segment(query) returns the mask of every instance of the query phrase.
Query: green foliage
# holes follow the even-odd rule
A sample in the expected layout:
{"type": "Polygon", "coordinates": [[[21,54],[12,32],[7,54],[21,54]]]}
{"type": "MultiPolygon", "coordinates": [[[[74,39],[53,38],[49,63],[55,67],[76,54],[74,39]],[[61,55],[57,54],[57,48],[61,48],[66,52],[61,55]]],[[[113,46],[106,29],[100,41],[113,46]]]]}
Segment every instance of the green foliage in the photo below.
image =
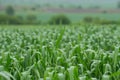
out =
{"type": "Polygon", "coordinates": [[[0,15],[0,24],[21,24],[22,21],[17,17],[15,16],[4,15],[0,15]]]}
{"type": "Polygon", "coordinates": [[[6,9],[6,13],[11,16],[13,16],[15,12],[12,6],[8,6],[6,9]]]}
{"type": "Polygon", "coordinates": [[[36,20],[36,16],[34,15],[28,15],[27,18],[27,20],[34,21],[36,20]]]}
{"type": "Polygon", "coordinates": [[[81,9],[84,8],[80,5],[76,7],[79,9],[81,9]]]}
{"type": "Polygon", "coordinates": [[[31,15],[30,15],[25,19],[21,16],[14,16],[4,15],[0,15],[0,24],[8,24],[21,25],[19,24],[24,25],[24,24],[33,25],[37,25],[41,23],[40,21],[37,21],[36,17],[31,15]]]}
{"type": "Polygon", "coordinates": [[[96,23],[96,24],[100,23],[101,19],[97,17],[84,17],[83,20],[84,22],[89,23],[96,23]]]}
{"type": "Polygon", "coordinates": [[[120,1],[118,1],[117,6],[119,9],[120,7],[120,1]]]}
{"type": "Polygon", "coordinates": [[[68,19],[70,18],[68,18],[64,15],[56,15],[58,16],[53,16],[49,22],[49,24],[53,24],[57,25],[64,24],[62,25],[70,24],[72,22],[68,19]]]}
{"type": "Polygon", "coordinates": [[[109,20],[101,19],[97,17],[93,18],[95,17],[85,17],[83,20],[83,22],[87,23],[98,24],[103,24],[101,25],[108,24],[120,24],[120,22],[119,21],[109,20]]]}
{"type": "Polygon", "coordinates": [[[97,23],[102,24],[120,24],[120,22],[118,21],[106,20],[101,20],[101,21],[97,23]]]}
{"type": "Polygon", "coordinates": [[[83,20],[83,21],[88,23],[93,22],[93,18],[91,17],[85,17],[83,20]]]}
{"type": "Polygon", "coordinates": [[[85,25],[78,26],[80,25],[72,26],[66,26],[62,27],[61,24],[59,28],[59,26],[30,26],[20,26],[23,28],[19,28],[15,26],[0,26],[0,80],[119,80],[120,78],[120,45],[119,43],[120,37],[119,35],[120,29],[119,25],[104,25],[100,26],[84,24],[85,25]]]}
{"type": "Polygon", "coordinates": [[[28,15],[24,21],[23,23],[25,24],[32,25],[37,25],[42,23],[36,19],[38,18],[34,15],[28,15]]]}

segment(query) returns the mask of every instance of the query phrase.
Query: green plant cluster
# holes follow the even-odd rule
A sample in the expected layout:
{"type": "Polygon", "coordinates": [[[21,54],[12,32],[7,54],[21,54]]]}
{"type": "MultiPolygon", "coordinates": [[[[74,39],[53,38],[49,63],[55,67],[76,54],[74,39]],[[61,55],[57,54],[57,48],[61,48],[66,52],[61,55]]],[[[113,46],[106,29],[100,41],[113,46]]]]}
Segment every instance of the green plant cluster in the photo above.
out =
{"type": "Polygon", "coordinates": [[[0,15],[0,24],[21,24],[21,21],[18,17],[6,15],[0,15]]]}
{"type": "Polygon", "coordinates": [[[25,27],[29,27],[29,29],[27,28],[19,28],[15,26],[12,28],[8,26],[8,28],[3,28],[1,25],[0,32],[0,80],[119,80],[120,78],[120,35],[119,37],[120,27],[117,25],[98,26],[92,25],[83,25],[78,27],[68,26],[61,27],[59,26],[40,26],[35,28],[35,26],[31,27],[27,26],[22,26],[25,27]]]}
{"type": "Polygon", "coordinates": [[[60,25],[60,24],[65,25],[72,23],[71,22],[69,18],[68,18],[64,15],[56,15],[58,16],[54,16],[50,19],[49,24],[60,25]]]}
{"type": "Polygon", "coordinates": [[[120,21],[110,20],[102,19],[95,17],[88,17],[90,16],[83,18],[83,22],[87,23],[100,24],[102,25],[107,24],[120,24],[120,21]]]}
{"type": "MultiPolygon", "coordinates": [[[[41,24],[41,20],[40,22],[35,15],[29,15],[23,18],[22,16],[16,16],[4,15],[0,15],[0,24],[7,24],[11,25],[9,24],[17,25],[21,25],[19,24],[24,25],[24,24],[31,25],[36,25],[41,24]]],[[[70,18],[68,18],[64,15],[56,15],[58,16],[54,16],[46,23],[44,24],[58,25],[67,25],[71,23],[72,22],[68,19],[70,18]]]]}
{"type": "Polygon", "coordinates": [[[0,24],[14,25],[26,25],[24,24],[31,25],[36,25],[41,24],[41,22],[37,20],[37,17],[33,15],[29,15],[25,17],[27,18],[23,18],[22,16],[16,16],[12,15],[14,16],[8,15],[0,15],[0,24]]]}

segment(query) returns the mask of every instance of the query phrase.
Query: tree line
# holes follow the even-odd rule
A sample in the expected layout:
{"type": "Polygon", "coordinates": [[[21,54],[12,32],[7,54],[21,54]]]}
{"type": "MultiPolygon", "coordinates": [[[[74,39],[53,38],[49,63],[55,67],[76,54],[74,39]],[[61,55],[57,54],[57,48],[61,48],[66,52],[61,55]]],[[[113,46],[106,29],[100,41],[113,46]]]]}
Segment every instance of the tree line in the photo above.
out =
{"type": "MultiPolygon", "coordinates": [[[[15,14],[14,8],[12,6],[8,6],[6,9],[6,11],[7,15],[0,15],[0,24],[11,24],[22,25],[26,24],[29,25],[27,24],[32,25],[37,25],[42,24],[41,21],[37,20],[37,17],[34,15],[27,15],[26,18],[25,18],[21,16],[17,16],[13,15],[15,14]]],[[[56,25],[60,25],[60,24],[64,25],[68,25],[73,23],[71,21],[67,16],[60,14],[62,15],[57,15],[53,16],[47,23],[44,24],[56,25]]],[[[80,22],[79,23],[81,23],[81,22],[84,23],[100,24],[120,24],[120,22],[118,21],[108,20],[104,20],[104,19],[89,17],[90,16],[83,18],[84,19],[80,22]]]]}

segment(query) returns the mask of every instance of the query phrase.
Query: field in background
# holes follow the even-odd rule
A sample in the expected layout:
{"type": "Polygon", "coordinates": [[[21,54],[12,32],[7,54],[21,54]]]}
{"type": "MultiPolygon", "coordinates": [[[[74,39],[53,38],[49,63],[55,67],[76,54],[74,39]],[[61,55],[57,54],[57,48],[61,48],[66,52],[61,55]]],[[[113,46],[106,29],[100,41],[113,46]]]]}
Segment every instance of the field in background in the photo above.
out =
{"type": "MultiPolygon", "coordinates": [[[[107,14],[101,13],[64,13],[73,23],[78,22],[79,22],[85,18],[86,17],[90,17],[103,19],[112,20],[120,20],[120,18],[119,13],[112,14],[110,13],[105,13],[107,14]]],[[[41,15],[38,14],[38,19],[42,21],[47,22],[53,15],[57,15],[61,13],[40,13],[41,15]]]]}
{"type": "MultiPolygon", "coordinates": [[[[49,21],[51,18],[52,17],[55,15],[63,14],[67,16],[73,23],[79,22],[85,18],[86,17],[90,17],[103,19],[112,20],[116,20],[114,21],[119,20],[120,20],[120,16],[119,13],[53,13],[39,12],[37,12],[33,13],[35,12],[31,13],[33,12],[30,13],[38,17],[37,18],[37,19],[42,21],[45,22],[49,21]]],[[[25,12],[20,13],[22,12],[18,12],[17,14],[16,12],[16,15],[20,15],[25,16],[31,12],[26,13],[28,12],[25,13],[25,12]]]]}
{"type": "MultiPolygon", "coordinates": [[[[41,21],[42,22],[48,22],[51,18],[52,17],[56,15],[63,14],[66,16],[74,23],[80,22],[82,20],[86,17],[101,18],[99,19],[111,20],[120,21],[120,17],[119,13],[82,13],[84,12],[80,13],[74,13],[76,12],[71,13],[67,13],[61,12],[62,13],[49,12],[35,11],[16,11],[15,15],[20,16],[22,16],[24,18],[29,15],[33,15],[37,17],[37,19],[41,21]]],[[[3,11],[1,11],[0,14],[5,14],[5,12],[3,11]]]]}

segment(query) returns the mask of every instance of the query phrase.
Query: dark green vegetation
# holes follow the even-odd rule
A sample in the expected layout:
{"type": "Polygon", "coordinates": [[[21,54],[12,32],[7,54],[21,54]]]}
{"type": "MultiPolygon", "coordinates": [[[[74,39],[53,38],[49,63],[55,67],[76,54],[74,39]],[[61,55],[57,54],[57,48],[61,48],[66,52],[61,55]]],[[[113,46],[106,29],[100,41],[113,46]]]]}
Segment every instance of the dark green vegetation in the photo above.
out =
{"type": "Polygon", "coordinates": [[[120,8],[120,0],[117,5],[118,8],[120,8]]]}
{"type": "Polygon", "coordinates": [[[14,14],[14,10],[12,6],[8,6],[6,10],[6,12],[8,15],[13,16],[14,14]]]}
{"type": "MultiPolygon", "coordinates": [[[[22,7],[8,6],[5,7],[1,8],[2,9],[0,13],[0,18],[2,21],[2,22],[0,21],[0,24],[11,24],[10,21],[13,16],[12,23],[13,24],[14,24],[13,21],[14,20],[18,19],[16,20],[20,22],[17,22],[17,23],[26,24],[49,24],[47,23],[53,24],[54,22],[58,24],[59,20],[54,18],[59,18],[60,20],[60,17],[63,21],[62,21],[60,22],[64,24],[64,22],[68,24],[71,22],[72,23],[79,23],[84,20],[85,20],[86,17],[95,18],[97,18],[104,21],[107,21],[107,23],[112,23],[110,24],[114,23],[116,23],[114,24],[119,23],[120,19],[119,13],[119,9],[115,10],[114,9],[112,10],[107,10],[101,9],[103,10],[89,9],[91,10],[87,9],[77,9],[73,8],[73,9],[68,8],[64,9],[60,8],[61,9],[57,8],[44,8],[28,7],[20,6],[22,7]],[[66,19],[64,20],[63,19],[63,15],[65,19],[66,16],[66,19]],[[63,14],[62,16],[59,14],[63,14]],[[115,13],[113,12],[116,11],[115,13]],[[15,16],[16,18],[14,18],[15,16]]],[[[96,23],[100,23],[102,22],[98,22],[96,23]]],[[[15,21],[15,25],[16,24],[16,21],[15,21]]],[[[87,22],[89,22],[88,20],[87,22]]]]}
{"type": "Polygon", "coordinates": [[[12,25],[10,24],[14,25],[12,24],[17,25],[27,25],[25,24],[29,25],[27,24],[32,25],[30,24],[34,25],[37,25],[41,23],[40,21],[36,19],[36,16],[32,15],[30,15],[26,16],[25,20],[22,16],[14,16],[4,15],[0,15],[0,24],[3,24],[12,25]]]}
{"type": "MultiPolygon", "coordinates": [[[[120,18],[119,13],[112,13],[114,14],[109,13],[103,14],[105,13],[63,13],[64,15],[68,17],[71,21],[73,23],[78,23],[84,19],[85,17],[89,17],[96,18],[96,17],[101,19],[110,20],[116,21],[120,21],[120,18]]],[[[45,23],[49,21],[52,17],[61,14],[59,13],[32,13],[37,16],[38,20],[41,20],[41,22],[45,23]]],[[[17,13],[17,15],[25,16],[28,14],[26,13],[27,14],[22,13],[17,13]]]]}
{"type": "Polygon", "coordinates": [[[1,26],[0,31],[0,80],[10,80],[10,78],[13,80],[119,80],[120,78],[120,35],[119,37],[120,27],[117,25],[98,26],[92,25],[85,25],[77,26],[76,24],[76,27],[70,26],[22,26],[19,29],[20,26],[1,26]]]}
{"type": "Polygon", "coordinates": [[[59,0],[61,1],[53,0],[0,0],[0,24],[19,24],[26,25],[27,24],[31,25],[48,24],[58,24],[56,25],[63,24],[80,24],[84,23],[100,24],[120,24],[120,15],[119,17],[120,10],[119,8],[120,4],[119,0],[59,0]],[[63,14],[63,16],[58,16],[62,14],[63,14]],[[64,19],[63,18],[64,15],[64,19]]]}
{"type": "Polygon", "coordinates": [[[120,20],[116,20],[119,19],[120,19],[120,18],[116,16],[119,16],[114,14],[115,15],[111,16],[106,14],[107,15],[102,15],[102,14],[97,16],[93,15],[94,16],[89,16],[88,14],[88,16],[80,14],[75,14],[77,15],[73,14],[74,15],[70,14],[62,15],[53,14],[55,15],[51,14],[47,15],[48,14],[41,14],[43,15],[39,15],[38,18],[36,15],[32,15],[20,16],[21,15],[16,16],[2,15],[0,15],[0,24],[6,24],[11,25],[9,24],[24,25],[36,25],[45,24],[45,25],[49,24],[53,25],[57,25],[64,24],[62,25],[71,24],[81,24],[85,23],[94,24],[120,24],[120,20]],[[99,17],[101,16],[105,18],[101,18],[99,17]],[[105,17],[110,18],[108,19],[104,19],[106,18],[105,17]]]}
{"type": "Polygon", "coordinates": [[[72,23],[71,22],[69,18],[64,15],[60,15],[56,16],[53,16],[49,22],[49,24],[54,24],[58,25],[63,24],[64,25],[72,23]]]}
{"type": "MultiPolygon", "coordinates": [[[[0,0],[0,15],[7,15],[18,16],[21,20],[22,21],[21,24],[46,24],[53,21],[54,20],[50,21],[53,16],[56,16],[60,14],[63,14],[70,19],[68,20],[72,22],[70,23],[80,23],[84,18],[89,17],[95,18],[99,18],[105,21],[109,20],[111,21],[106,23],[118,23],[120,21],[120,15],[119,17],[120,10],[118,9],[120,4],[120,2],[117,0],[109,0],[111,1],[106,0],[100,1],[102,0],[95,0],[97,1],[91,0],[75,0],[77,1],[71,0],[65,0],[67,1],[61,0],[56,2],[56,0],[23,0],[15,0],[17,1],[9,0],[0,0]],[[32,19],[30,18],[31,16],[32,18],[32,19]],[[114,22],[117,21],[119,21],[118,22],[114,22]],[[55,3],[57,4],[52,4],[55,3]],[[69,4],[66,4],[67,3],[69,4]],[[86,6],[88,7],[85,7],[86,6]]],[[[8,19],[7,24],[10,22],[8,19]]],[[[1,16],[0,17],[1,19],[1,16]]],[[[3,20],[4,22],[4,19],[3,20]]]]}

